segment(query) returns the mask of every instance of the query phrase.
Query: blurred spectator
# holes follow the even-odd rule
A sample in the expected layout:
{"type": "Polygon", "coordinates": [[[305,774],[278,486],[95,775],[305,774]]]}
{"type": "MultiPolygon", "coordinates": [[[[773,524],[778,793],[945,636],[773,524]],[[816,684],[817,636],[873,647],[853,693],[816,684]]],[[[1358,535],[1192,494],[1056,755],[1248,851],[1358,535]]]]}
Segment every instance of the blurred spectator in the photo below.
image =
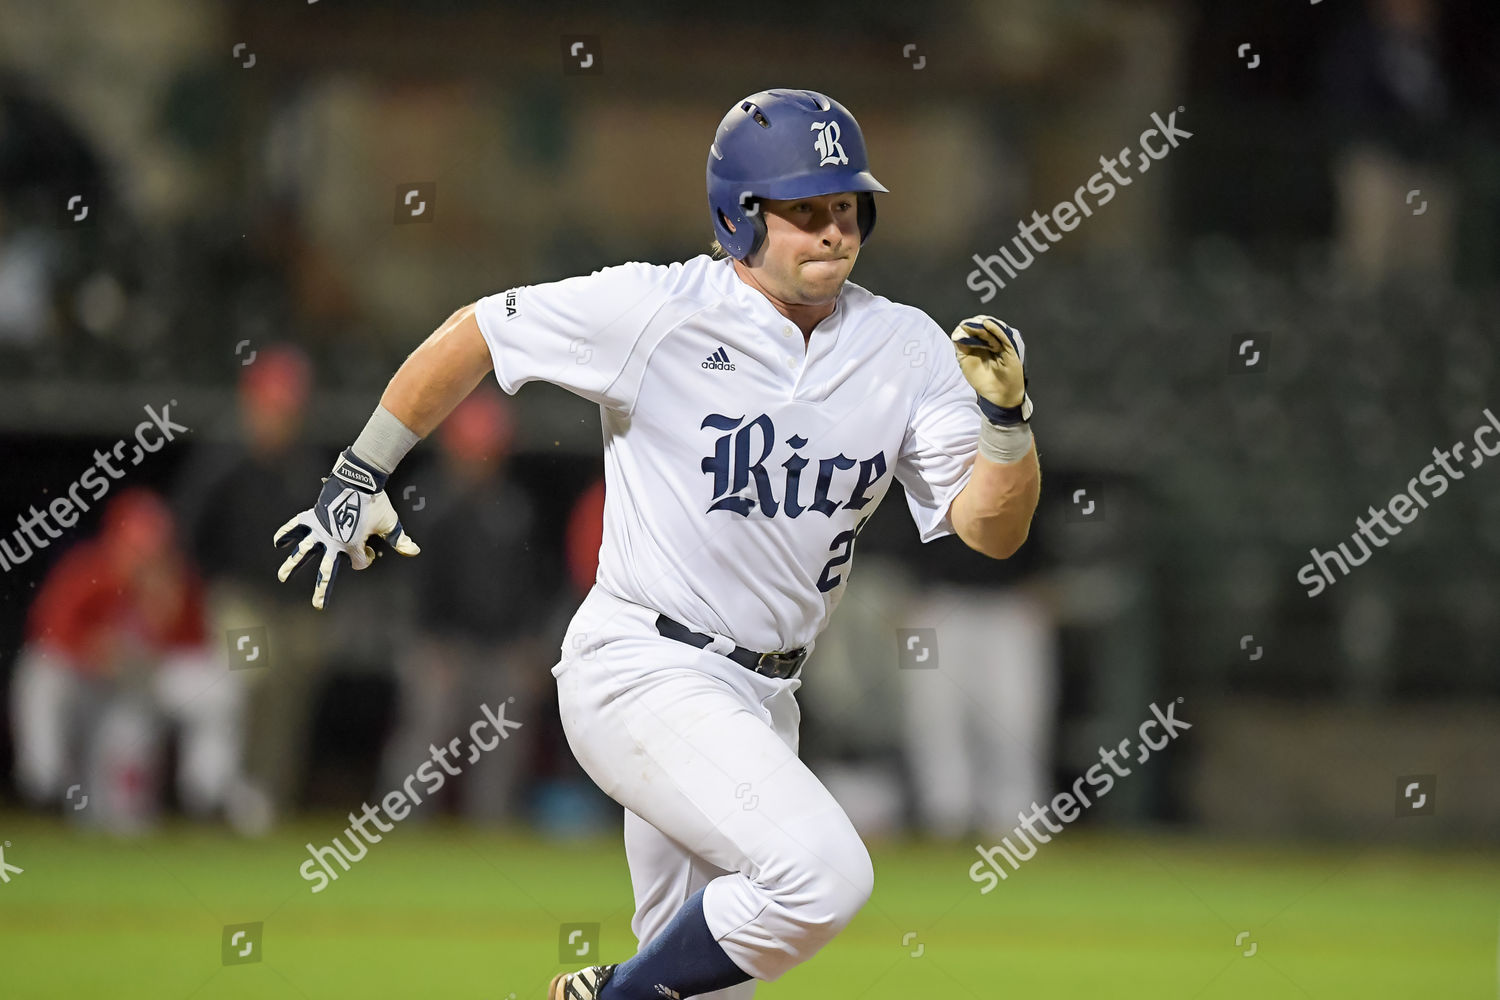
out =
{"type": "MultiPolygon", "coordinates": [[[[536,758],[532,821],[535,828],[552,837],[585,836],[613,828],[618,822],[618,805],[604,795],[584,772],[569,749],[558,717],[556,689],[548,678],[537,703],[541,715],[536,736],[539,752],[536,758]]],[[[605,484],[601,473],[595,473],[588,486],[579,494],[568,511],[563,538],[563,559],[568,586],[555,595],[545,635],[562,635],[582,599],[594,585],[604,528],[605,484]]],[[[547,648],[546,666],[556,661],[556,647],[547,648]]]]}
{"type": "Polygon", "coordinates": [[[861,836],[879,838],[895,834],[906,824],[909,794],[902,780],[905,748],[900,699],[905,695],[897,678],[897,626],[904,626],[912,596],[912,578],[904,560],[891,558],[892,539],[915,534],[904,501],[887,497],[860,535],[853,560],[845,565],[850,581],[806,665],[796,697],[802,711],[798,753],[843,808],[861,836]]]}
{"type": "Polygon", "coordinates": [[[1056,617],[1036,574],[1042,557],[1036,524],[1031,538],[1009,559],[996,561],[970,551],[955,536],[944,537],[910,551],[910,564],[922,582],[904,623],[914,629],[934,630],[901,654],[906,749],[916,787],[918,820],[929,833],[948,839],[976,833],[997,838],[1017,826],[1017,814],[1048,798],[1059,671],[1056,617]],[[918,665],[929,656],[937,660],[931,670],[918,665]]]}
{"type": "Polygon", "coordinates": [[[45,337],[52,321],[51,306],[52,284],[47,243],[35,234],[8,229],[4,203],[0,200],[0,344],[13,343],[28,348],[45,337]]]}
{"type": "Polygon", "coordinates": [[[17,782],[24,796],[37,804],[65,804],[79,819],[125,833],[146,829],[157,812],[163,726],[169,719],[181,728],[177,775],[180,801],[189,814],[204,816],[228,805],[237,790],[241,748],[242,684],[207,631],[201,584],[175,543],[172,516],[164,502],[148,490],[135,487],[115,496],[104,510],[99,536],[75,545],[51,568],[30,610],[26,641],[14,674],[12,706],[17,744],[17,782]]]}
{"type": "Polygon", "coordinates": [[[1339,215],[1337,243],[1346,268],[1366,285],[1377,285],[1399,272],[1414,278],[1451,279],[1457,188],[1446,162],[1450,159],[1446,134],[1454,123],[1450,78],[1442,36],[1441,14],[1435,0],[1367,0],[1364,12],[1336,40],[1324,67],[1325,86],[1334,117],[1348,129],[1334,163],[1339,215]]]}
{"type": "Polygon", "coordinates": [[[309,729],[316,681],[326,666],[331,605],[327,615],[312,608],[308,596],[310,586],[284,586],[276,574],[288,552],[272,547],[273,535],[289,516],[306,507],[310,494],[329,469],[316,450],[301,443],[300,435],[311,386],[310,366],[302,352],[289,346],[264,347],[242,371],[239,393],[240,441],[227,445],[200,444],[188,457],[176,495],[189,548],[207,582],[214,635],[221,638],[230,629],[265,627],[270,648],[264,668],[244,672],[252,678],[245,766],[250,779],[268,798],[271,809],[285,812],[299,791],[308,761],[309,729]]]}
{"type": "Polygon", "coordinates": [[[511,732],[504,747],[468,764],[457,781],[466,818],[491,822],[517,819],[523,776],[539,730],[537,705],[551,657],[539,640],[551,596],[542,592],[533,539],[534,512],[526,495],[509,480],[507,466],[515,430],[509,407],[496,388],[483,384],[452,412],[439,431],[442,464],[433,479],[422,483],[414,512],[427,508],[425,518],[405,517],[425,553],[411,564],[416,633],[398,654],[399,704],[397,729],[388,744],[384,762],[384,788],[396,788],[438,747],[466,734],[482,705],[506,705],[507,717],[528,723],[511,732]]]}
{"type": "Polygon", "coordinates": [[[579,497],[570,513],[566,533],[566,555],[569,577],[578,601],[582,600],[595,583],[603,534],[605,495],[605,482],[602,477],[595,480],[579,497]]]}
{"type": "Polygon", "coordinates": [[[72,192],[97,190],[101,177],[96,159],[82,139],[49,104],[31,94],[20,76],[0,69],[0,343],[11,342],[30,348],[45,338],[50,332],[58,246],[48,232],[61,219],[61,209],[72,192]]]}
{"type": "Polygon", "coordinates": [[[140,257],[135,224],[119,198],[119,189],[90,136],[74,123],[72,115],[21,74],[0,68],[0,346],[17,345],[43,365],[66,365],[76,373],[82,366],[115,373],[128,302],[127,290],[138,284],[140,257]]]}

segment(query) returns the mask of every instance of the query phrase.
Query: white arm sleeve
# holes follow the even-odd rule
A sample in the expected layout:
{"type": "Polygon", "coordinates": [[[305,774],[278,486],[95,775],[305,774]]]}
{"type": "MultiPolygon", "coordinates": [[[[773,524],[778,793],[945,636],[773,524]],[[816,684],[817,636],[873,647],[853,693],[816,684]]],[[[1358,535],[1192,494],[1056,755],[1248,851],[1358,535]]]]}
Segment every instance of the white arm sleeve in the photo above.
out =
{"type": "Polygon", "coordinates": [[[653,318],[670,297],[670,280],[683,266],[628,262],[559,281],[516,287],[477,300],[475,316],[490,351],[498,384],[509,394],[531,380],[548,381],[599,404],[624,411],[632,410],[644,363],[639,354],[655,345],[643,344],[643,337],[653,318]]]}
{"type": "Polygon", "coordinates": [[[955,532],[949,517],[950,504],[969,480],[978,447],[978,434],[981,417],[975,391],[963,376],[955,358],[950,340],[931,320],[927,348],[934,370],[923,394],[916,402],[895,468],[895,477],[902,485],[922,542],[926,542],[955,532]]]}

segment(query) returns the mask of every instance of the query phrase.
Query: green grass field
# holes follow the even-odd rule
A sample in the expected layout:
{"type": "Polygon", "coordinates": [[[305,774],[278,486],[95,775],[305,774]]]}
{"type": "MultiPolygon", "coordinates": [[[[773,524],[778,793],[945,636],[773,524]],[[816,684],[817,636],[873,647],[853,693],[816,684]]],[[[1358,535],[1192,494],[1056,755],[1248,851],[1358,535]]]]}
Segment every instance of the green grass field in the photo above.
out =
{"type": "MultiPolygon", "coordinates": [[[[1402,998],[1495,998],[1500,866],[1494,856],[1351,846],[1308,849],[1216,845],[1177,837],[1122,837],[1070,830],[986,896],[967,878],[971,849],[914,844],[875,844],[876,895],[851,927],[817,957],[756,993],[775,1000],[922,998],[1402,998]]],[[[258,998],[451,998],[539,1000],[558,962],[560,923],[600,922],[604,959],[617,962],[632,953],[630,885],[618,839],[549,844],[532,835],[487,833],[454,827],[399,827],[338,881],[316,896],[297,873],[307,839],[324,844],[343,827],[334,817],[310,819],[259,842],[237,840],[215,831],[178,826],[139,841],[79,833],[58,821],[0,815],[6,862],[25,870],[0,887],[0,996],[9,1000],[164,1000],[258,998]],[[264,924],[261,963],[221,965],[222,926],[257,921],[264,924]]]]}

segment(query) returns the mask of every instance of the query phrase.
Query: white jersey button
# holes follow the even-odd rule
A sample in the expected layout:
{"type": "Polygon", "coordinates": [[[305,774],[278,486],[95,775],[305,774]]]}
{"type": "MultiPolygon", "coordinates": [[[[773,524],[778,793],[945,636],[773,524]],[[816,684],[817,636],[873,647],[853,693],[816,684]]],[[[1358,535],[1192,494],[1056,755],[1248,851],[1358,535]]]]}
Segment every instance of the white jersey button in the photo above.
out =
{"type": "Polygon", "coordinates": [[[798,365],[798,361],[796,357],[788,355],[786,359],[788,367],[795,369],[798,365]]]}
{"type": "Polygon", "coordinates": [[[794,328],[790,325],[785,325],[783,328],[783,335],[789,337],[793,334],[794,328]]]}

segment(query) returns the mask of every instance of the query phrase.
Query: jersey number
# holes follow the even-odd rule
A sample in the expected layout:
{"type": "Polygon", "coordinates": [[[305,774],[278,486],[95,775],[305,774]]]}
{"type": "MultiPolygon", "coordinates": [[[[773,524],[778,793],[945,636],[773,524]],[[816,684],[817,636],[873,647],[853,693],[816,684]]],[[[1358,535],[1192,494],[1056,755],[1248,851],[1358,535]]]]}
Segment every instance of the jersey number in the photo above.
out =
{"type": "Polygon", "coordinates": [[[871,517],[867,514],[854,528],[843,531],[836,535],[831,543],[830,548],[835,554],[824,567],[816,584],[820,592],[826,593],[840,585],[843,575],[831,573],[834,569],[847,563],[852,557],[853,547],[858,536],[871,517]]]}

